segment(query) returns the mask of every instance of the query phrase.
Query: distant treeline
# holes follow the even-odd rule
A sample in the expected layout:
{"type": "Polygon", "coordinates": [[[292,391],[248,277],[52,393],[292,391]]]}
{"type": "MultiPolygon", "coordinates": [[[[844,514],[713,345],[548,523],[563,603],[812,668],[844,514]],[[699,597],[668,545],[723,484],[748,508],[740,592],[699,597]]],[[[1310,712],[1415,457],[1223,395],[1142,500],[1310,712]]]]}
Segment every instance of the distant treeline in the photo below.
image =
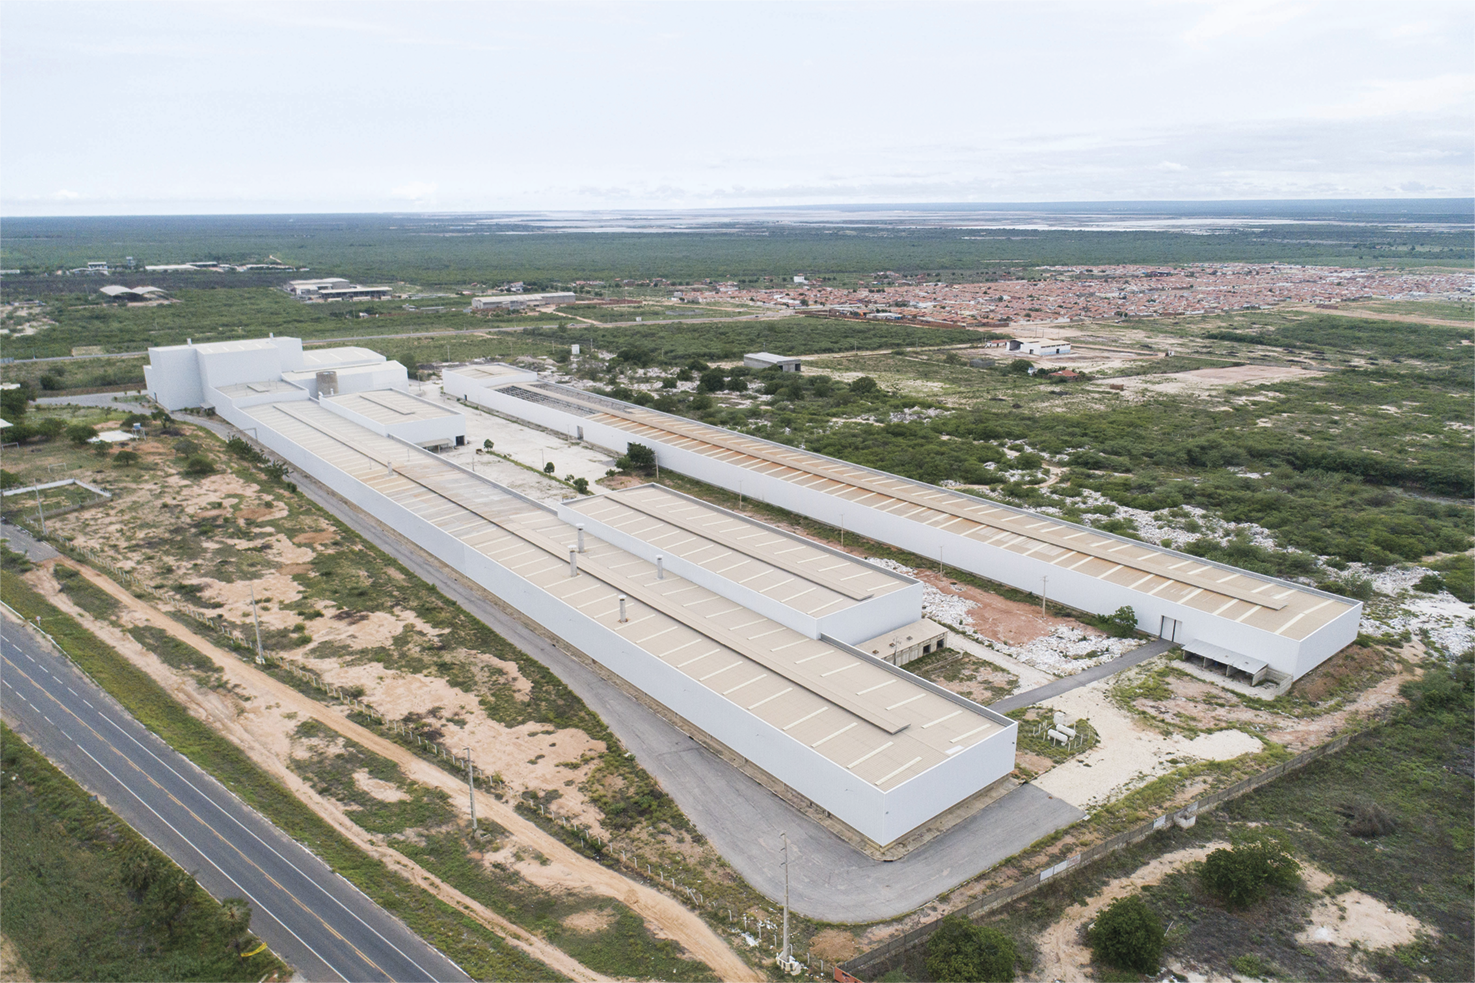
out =
{"type": "Polygon", "coordinates": [[[1173,232],[917,228],[881,224],[827,228],[743,222],[696,233],[565,233],[505,225],[479,225],[471,217],[319,216],[118,217],[114,218],[8,218],[0,265],[35,272],[78,267],[93,259],[119,263],[130,254],[141,265],[206,260],[228,262],[279,261],[361,281],[403,280],[427,286],[522,281],[534,288],[581,279],[668,280],[782,278],[801,272],[817,276],[851,277],[883,270],[958,277],[1016,276],[1038,265],[1164,264],[1227,261],[1321,264],[1469,264],[1475,254],[1469,232],[1399,225],[1301,224],[1230,230],[1207,236],[1173,232]]]}

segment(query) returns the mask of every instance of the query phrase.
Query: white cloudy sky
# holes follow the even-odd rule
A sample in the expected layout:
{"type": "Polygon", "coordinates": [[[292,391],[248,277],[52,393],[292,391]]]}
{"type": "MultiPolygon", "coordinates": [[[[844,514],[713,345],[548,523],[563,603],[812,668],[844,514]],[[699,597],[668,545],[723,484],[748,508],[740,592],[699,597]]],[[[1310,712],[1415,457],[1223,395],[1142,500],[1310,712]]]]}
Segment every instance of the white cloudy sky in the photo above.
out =
{"type": "Polygon", "coordinates": [[[1400,2],[875,3],[86,3],[7,0],[0,8],[0,215],[694,207],[822,203],[1443,196],[1475,194],[1475,4],[1400,2]]]}

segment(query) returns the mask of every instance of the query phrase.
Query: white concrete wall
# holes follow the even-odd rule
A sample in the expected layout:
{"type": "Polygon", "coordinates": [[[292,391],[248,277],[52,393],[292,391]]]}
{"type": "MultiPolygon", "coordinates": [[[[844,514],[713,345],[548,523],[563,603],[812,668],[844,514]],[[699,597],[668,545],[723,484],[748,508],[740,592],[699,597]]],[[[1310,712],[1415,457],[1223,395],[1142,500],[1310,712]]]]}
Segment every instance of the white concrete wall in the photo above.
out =
{"type": "MultiPolygon", "coordinates": [[[[885,845],[1012,770],[1015,730],[1012,726],[886,793],[648,653],[621,635],[615,609],[597,618],[586,615],[348,475],[237,408],[228,405],[222,414],[237,426],[253,427],[265,446],[472,579],[506,603],[535,620],[739,754],[878,843],[885,845]]],[[[630,607],[632,616],[641,608],[637,602],[630,607]]]]}
{"type": "MultiPolygon", "coordinates": [[[[1182,623],[1178,642],[1202,639],[1243,654],[1264,660],[1277,670],[1298,677],[1355,640],[1361,604],[1300,642],[1167,600],[944,531],[929,525],[837,499],[820,491],[650,438],[641,441],[654,447],[659,464],[698,479],[836,525],[843,519],[846,529],[1033,593],[1040,593],[1043,577],[1049,576],[1048,596],[1082,610],[1105,615],[1125,605],[1137,612],[1139,629],[1156,634],[1165,615],[1182,623]]],[[[624,454],[630,433],[545,405],[484,388],[468,400],[571,436],[576,427],[582,428],[584,441],[624,454]]],[[[902,478],[915,487],[935,492],[934,487],[902,478]]],[[[1209,563],[1198,558],[1165,550],[1167,554],[1209,563]]],[[[896,481],[897,476],[858,468],[896,481]]],[[[1132,542],[1097,530],[1096,535],[1132,542]]],[[[1209,564],[1227,571],[1236,569],[1222,564],[1209,564]]]]}
{"type": "Polygon", "coordinates": [[[203,385],[217,388],[242,383],[280,380],[283,374],[282,351],[271,345],[243,350],[213,352],[202,349],[197,349],[201,376],[203,385]]]}
{"type": "Polygon", "coordinates": [[[205,396],[195,349],[191,346],[168,346],[149,348],[150,364],[144,367],[146,390],[151,398],[169,411],[204,405],[205,396]]]}

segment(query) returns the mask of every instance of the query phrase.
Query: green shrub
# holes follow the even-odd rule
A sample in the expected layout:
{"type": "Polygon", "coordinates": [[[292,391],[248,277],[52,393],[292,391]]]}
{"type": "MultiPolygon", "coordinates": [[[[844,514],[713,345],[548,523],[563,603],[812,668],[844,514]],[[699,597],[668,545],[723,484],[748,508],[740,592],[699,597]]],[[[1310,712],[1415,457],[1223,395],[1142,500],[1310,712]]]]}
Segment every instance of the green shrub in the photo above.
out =
{"type": "Polygon", "coordinates": [[[1099,914],[1089,931],[1088,938],[1094,958],[1109,965],[1146,974],[1157,970],[1164,945],[1165,934],[1161,921],[1137,893],[1116,900],[1099,914]]]}
{"type": "Polygon", "coordinates": [[[1231,908],[1244,908],[1255,903],[1272,887],[1289,888],[1299,881],[1300,865],[1290,854],[1285,844],[1273,834],[1263,831],[1250,836],[1237,839],[1232,848],[1215,850],[1205,860],[1200,875],[1201,881],[1206,890],[1231,908]]]}
{"type": "Polygon", "coordinates": [[[868,376],[861,376],[850,382],[849,386],[849,390],[852,394],[859,395],[865,395],[873,393],[879,388],[875,380],[868,376]]]}
{"type": "Polygon", "coordinates": [[[946,918],[928,940],[924,964],[930,977],[939,983],[961,983],[965,981],[983,981],[987,983],[1007,983],[1015,978],[1016,949],[1012,940],[1002,932],[992,927],[975,925],[961,915],[951,915],[946,918]]]}
{"type": "Polygon", "coordinates": [[[1136,631],[1138,619],[1134,609],[1130,606],[1122,606],[1105,618],[1108,628],[1112,635],[1123,638],[1129,637],[1136,631]]]}
{"type": "Polygon", "coordinates": [[[213,474],[217,469],[207,456],[203,454],[194,454],[187,459],[184,469],[185,473],[194,476],[202,476],[213,474]]]}
{"type": "Polygon", "coordinates": [[[65,427],[65,436],[74,444],[81,446],[86,444],[96,436],[95,428],[82,424],[73,424],[65,427]]]}
{"type": "Polygon", "coordinates": [[[653,470],[656,465],[656,455],[654,449],[646,445],[632,442],[628,444],[626,457],[629,462],[629,469],[645,472],[653,470]]]}

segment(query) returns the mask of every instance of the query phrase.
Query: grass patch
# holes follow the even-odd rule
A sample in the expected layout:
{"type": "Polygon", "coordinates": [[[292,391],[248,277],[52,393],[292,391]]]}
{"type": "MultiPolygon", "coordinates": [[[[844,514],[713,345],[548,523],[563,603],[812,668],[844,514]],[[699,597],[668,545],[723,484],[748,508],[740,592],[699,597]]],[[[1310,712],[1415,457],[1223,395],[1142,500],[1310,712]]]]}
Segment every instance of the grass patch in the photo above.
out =
{"type": "Polygon", "coordinates": [[[95,585],[77,570],[64,564],[54,564],[53,573],[60,587],[77,606],[99,620],[106,620],[117,614],[121,607],[118,601],[101,588],[95,585]]]}
{"type": "Polygon", "coordinates": [[[193,717],[159,685],[68,616],[44,600],[9,571],[0,571],[0,596],[28,620],[40,615],[49,632],[79,665],[147,727],[224,784],[290,836],[302,843],[431,944],[438,947],[476,979],[557,980],[561,976],[509,945],[479,923],[398,876],[341,835],[277,781],[253,764],[242,750],[193,717]]]}
{"type": "Polygon", "coordinates": [[[342,737],[315,720],[306,720],[296,728],[295,737],[327,740],[329,747],[292,761],[292,767],[309,782],[316,792],[348,805],[353,821],[370,832],[387,835],[413,828],[440,828],[452,823],[458,818],[449,805],[449,797],[446,792],[409,780],[394,762],[368,751],[358,743],[342,737]],[[405,797],[397,801],[386,801],[366,789],[355,777],[360,770],[366,772],[370,778],[396,787],[405,797]]]}
{"type": "Polygon", "coordinates": [[[243,959],[258,943],[249,932],[250,908],[242,898],[217,903],[184,871],[7,728],[0,725],[0,766],[4,766],[0,799],[0,883],[4,883],[4,905],[0,907],[0,930],[14,945],[36,980],[188,980],[255,981],[275,972],[286,976],[287,967],[267,949],[243,959]]]}

